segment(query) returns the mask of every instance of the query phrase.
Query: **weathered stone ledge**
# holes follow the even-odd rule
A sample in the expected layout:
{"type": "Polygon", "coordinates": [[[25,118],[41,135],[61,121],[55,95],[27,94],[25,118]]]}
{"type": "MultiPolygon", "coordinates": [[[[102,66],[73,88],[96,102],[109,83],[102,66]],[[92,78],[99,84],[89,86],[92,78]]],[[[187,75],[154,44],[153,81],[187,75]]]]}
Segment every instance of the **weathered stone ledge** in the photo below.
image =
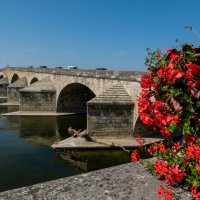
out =
{"type": "MultiPolygon", "coordinates": [[[[146,170],[145,166],[139,163],[129,163],[122,165],[118,166],[104,169],[70,177],[60,179],[43,183],[21,188],[8,191],[0,193],[0,200],[33,200],[37,199],[42,200],[109,200],[157,200],[157,189],[161,183],[164,185],[164,183],[154,177],[146,170]]],[[[173,191],[175,194],[174,199],[183,200],[187,200],[191,199],[190,194],[180,189],[177,189],[173,191]]]]}

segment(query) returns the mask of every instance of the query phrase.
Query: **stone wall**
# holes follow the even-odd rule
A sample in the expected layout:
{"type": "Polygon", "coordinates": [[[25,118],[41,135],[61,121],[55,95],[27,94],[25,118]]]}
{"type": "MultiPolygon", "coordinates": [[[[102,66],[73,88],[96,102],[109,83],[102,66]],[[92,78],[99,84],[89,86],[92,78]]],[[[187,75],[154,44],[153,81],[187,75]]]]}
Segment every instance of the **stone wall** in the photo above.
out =
{"type": "Polygon", "coordinates": [[[115,105],[99,103],[99,104],[88,103],[87,118],[87,126],[88,134],[93,137],[117,137],[119,138],[130,137],[130,136],[132,132],[133,110],[133,103],[132,105],[120,104],[115,104],[115,105]]]}
{"type": "Polygon", "coordinates": [[[46,92],[42,91],[44,92],[20,92],[20,110],[23,111],[56,111],[56,92],[50,91],[46,92]]]}
{"type": "Polygon", "coordinates": [[[20,97],[19,93],[19,90],[23,88],[21,88],[17,87],[19,88],[14,87],[16,88],[12,87],[8,87],[7,89],[7,93],[8,101],[11,102],[18,102],[19,100],[19,95],[20,97]]]}
{"type": "Polygon", "coordinates": [[[0,97],[6,97],[7,95],[7,87],[9,84],[8,78],[7,77],[5,78],[0,79],[0,97]]]}
{"type": "Polygon", "coordinates": [[[0,96],[3,97],[7,96],[7,87],[8,85],[3,84],[1,85],[0,86],[0,96]]]}
{"type": "Polygon", "coordinates": [[[88,134],[93,137],[115,137],[120,138],[129,137],[133,131],[133,122],[134,104],[121,83],[118,83],[113,85],[106,90],[101,94],[91,100],[87,102],[87,126],[88,134]]]}

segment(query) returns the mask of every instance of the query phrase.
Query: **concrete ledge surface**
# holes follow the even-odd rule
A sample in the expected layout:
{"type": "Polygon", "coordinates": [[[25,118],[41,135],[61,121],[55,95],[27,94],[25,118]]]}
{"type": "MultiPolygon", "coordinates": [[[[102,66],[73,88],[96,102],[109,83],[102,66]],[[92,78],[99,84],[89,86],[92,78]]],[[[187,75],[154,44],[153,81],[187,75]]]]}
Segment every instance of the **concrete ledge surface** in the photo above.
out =
{"type": "MultiPolygon", "coordinates": [[[[154,177],[146,170],[145,166],[139,163],[129,163],[113,167],[99,170],[56,180],[43,183],[21,188],[8,191],[0,193],[0,200],[33,200],[37,199],[42,200],[154,200],[158,199],[157,196],[157,190],[161,183],[165,186],[164,182],[161,181],[154,177]]],[[[189,193],[185,192],[181,189],[173,189],[174,194],[174,199],[183,200],[187,200],[192,199],[189,193]]]]}
{"type": "MultiPolygon", "coordinates": [[[[138,148],[139,145],[135,138],[130,138],[132,137],[126,138],[95,138],[94,137],[95,141],[88,141],[84,138],[80,137],[73,138],[75,137],[70,137],[68,138],[63,140],[59,142],[53,144],[52,147],[53,149],[58,150],[77,149],[103,149],[122,148],[120,147],[129,148],[138,148]]],[[[146,136],[144,145],[150,144],[154,142],[157,142],[161,140],[161,138],[153,138],[155,137],[150,138],[147,137],[146,136]]]]}

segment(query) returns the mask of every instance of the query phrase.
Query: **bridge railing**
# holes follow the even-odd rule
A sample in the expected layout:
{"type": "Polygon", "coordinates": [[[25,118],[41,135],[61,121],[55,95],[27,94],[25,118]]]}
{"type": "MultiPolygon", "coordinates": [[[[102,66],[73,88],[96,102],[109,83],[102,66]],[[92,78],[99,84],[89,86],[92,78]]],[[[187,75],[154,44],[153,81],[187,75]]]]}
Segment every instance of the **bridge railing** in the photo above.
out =
{"type": "Polygon", "coordinates": [[[22,71],[38,73],[42,73],[59,75],[76,76],[90,78],[94,78],[113,79],[118,80],[135,81],[139,81],[142,74],[146,73],[148,72],[130,71],[122,71],[102,70],[93,70],[75,69],[49,68],[34,68],[16,67],[6,67],[8,68],[4,68],[0,69],[0,72],[8,70],[18,71],[22,71]]]}

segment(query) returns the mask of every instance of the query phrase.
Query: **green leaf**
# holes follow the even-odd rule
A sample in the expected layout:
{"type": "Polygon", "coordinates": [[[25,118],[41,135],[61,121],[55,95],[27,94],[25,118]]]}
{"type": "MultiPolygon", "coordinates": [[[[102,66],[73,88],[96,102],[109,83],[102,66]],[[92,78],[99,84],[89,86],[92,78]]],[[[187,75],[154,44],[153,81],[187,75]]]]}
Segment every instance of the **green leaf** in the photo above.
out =
{"type": "Polygon", "coordinates": [[[164,85],[166,86],[162,86],[160,89],[163,91],[168,91],[169,87],[168,85],[164,85]]]}

